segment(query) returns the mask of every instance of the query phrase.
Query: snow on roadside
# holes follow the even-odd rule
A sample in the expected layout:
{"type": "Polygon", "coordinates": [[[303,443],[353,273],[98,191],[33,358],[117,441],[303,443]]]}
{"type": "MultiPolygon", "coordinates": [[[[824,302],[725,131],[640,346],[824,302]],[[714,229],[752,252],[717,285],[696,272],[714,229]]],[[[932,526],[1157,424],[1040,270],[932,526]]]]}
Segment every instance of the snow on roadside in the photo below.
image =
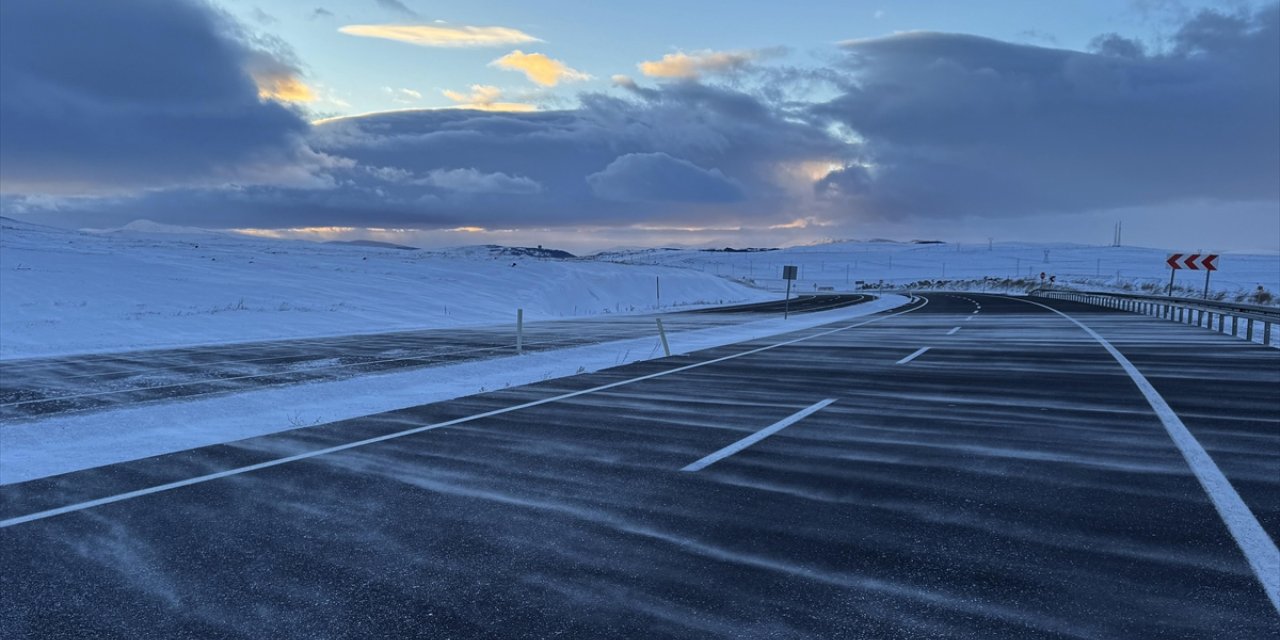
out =
{"type": "MultiPolygon", "coordinates": [[[[652,358],[660,352],[656,335],[652,338],[632,339],[575,348],[342,380],[268,389],[224,396],[123,409],[7,425],[0,429],[0,484],[10,484],[122,462],[451,399],[480,392],[575,375],[652,358]]],[[[685,353],[775,335],[873,314],[904,305],[908,298],[891,294],[881,299],[836,310],[669,334],[672,353],[685,353]]]]}

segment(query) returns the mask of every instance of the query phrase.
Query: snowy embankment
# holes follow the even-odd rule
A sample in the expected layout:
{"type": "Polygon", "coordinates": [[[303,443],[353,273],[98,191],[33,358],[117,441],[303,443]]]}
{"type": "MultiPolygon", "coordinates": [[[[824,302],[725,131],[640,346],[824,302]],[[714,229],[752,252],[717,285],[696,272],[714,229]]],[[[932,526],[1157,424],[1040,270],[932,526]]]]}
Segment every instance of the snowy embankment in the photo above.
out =
{"type": "MultiPolygon", "coordinates": [[[[1058,285],[1070,288],[1164,293],[1171,273],[1164,260],[1171,251],[1153,248],[1093,246],[1069,244],[994,243],[990,244],[916,243],[882,241],[849,241],[768,251],[741,252],[653,249],[604,253],[596,258],[631,264],[679,266],[746,281],[775,290],[785,286],[780,277],[782,264],[799,265],[800,277],[795,289],[811,292],[822,286],[844,291],[875,287],[883,280],[886,287],[903,286],[937,289],[990,290],[1018,292],[1040,284],[1040,273],[1056,276],[1058,285]]],[[[1280,294],[1280,253],[1252,254],[1226,252],[1219,259],[1219,270],[1212,275],[1209,288],[1216,298],[1267,304],[1257,298],[1258,286],[1271,295],[1274,304],[1280,294]]],[[[1178,272],[1175,285],[1181,295],[1201,296],[1204,285],[1204,272],[1183,270],[1178,272]]]]}
{"type": "Polygon", "coordinates": [[[696,270],[656,266],[635,266],[580,260],[545,260],[486,248],[422,251],[276,240],[194,230],[185,233],[143,224],[106,234],[68,231],[3,219],[0,228],[0,358],[126,350],[170,346],[337,335],[514,322],[517,307],[524,309],[526,321],[655,310],[656,279],[660,279],[662,308],[774,299],[775,295],[696,270]]]}
{"type": "MultiPolygon", "coordinates": [[[[586,373],[660,356],[658,338],[650,337],[393,373],[362,376],[345,380],[269,388],[229,395],[52,418],[9,425],[0,430],[0,484],[11,484],[65,473],[410,407],[500,389],[586,373]]],[[[910,301],[902,296],[890,295],[878,300],[839,309],[750,322],[741,325],[672,333],[668,335],[672,352],[676,355],[868,316],[902,306],[910,301]]]]}

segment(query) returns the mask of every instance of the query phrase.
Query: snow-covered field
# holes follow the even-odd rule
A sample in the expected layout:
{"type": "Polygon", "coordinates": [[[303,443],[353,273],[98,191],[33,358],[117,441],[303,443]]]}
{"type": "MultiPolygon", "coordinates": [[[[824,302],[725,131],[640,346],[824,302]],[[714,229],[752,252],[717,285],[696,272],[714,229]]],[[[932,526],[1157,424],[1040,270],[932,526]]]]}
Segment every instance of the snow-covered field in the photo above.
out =
{"type": "MultiPolygon", "coordinates": [[[[1056,276],[1060,287],[1162,291],[1168,280],[1164,249],[1053,244],[997,243],[993,245],[922,244],[881,241],[836,243],[751,252],[650,249],[606,253],[584,259],[545,259],[489,247],[410,251],[399,249],[282,240],[139,223],[120,230],[92,233],[57,229],[4,219],[0,228],[0,359],[200,344],[509,323],[521,307],[527,321],[653,311],[658,304],[655,280],[660,280],[662,309],[772,299],[782,290],[781,265],[800,266],[799,293],[830,287],[837,291],[897,285],[917,288],[1022,290],[1039,283],[1040,272],[1056,276]]],[[[1253,301],[1258,287],[1280,293],[1280,254],[1227,254],[1210,286],[1222,298],[1253,301]]],[[[1202,272],[1181,271],[1177,276],[1181,294],[1198,296],[1204,284],[1202,272]]]]}
{"type": "Polygon", "coordinates": [[[292,338],[514,322],[517,308],[524,308],[526,321],[606,314],[653,311],[658,302],[655,278],[660,278],[662,308],[766,300],[777,296],[700,271],[683,268],[623,265],[581,260],[546,260],[478,247],[439,251],[418,251],[280,240],[142,225],[107,233],[88,233],[50,228],[4,219],[0,228],[0,357],[6,358],[285,338],[292,338]]]}
{"type": "MultiPolygon", "coordinates": [[[[782,264],[800,266],[800,281],[795,284],[800,292],[828,286],[841,290],[876,285],[883,279],[886,286],[979,289],[985,278],[1014,280],[1011,289],[1039,283],[1039,273],[1057,276],[1057,284],[1074,288],[1164,292],[1170,278],[1165,259],[1170,252],[1197,251],[1195,247],[1181,247],[1171,250],[1154,248],[1020,243],[968,244],[872,241],[833,243],[771,251],[743,252],[649,249],[601,254],[597,259],[636,264],[680,266],[748,281],[777,290],[785,284],[780,278],[782,264]]],[[[1264,254],[1224,253],[1210,282],[1210,289],[1228,299],[1251,297],[1259,285],[1274,295],[1280,293],[1280,253],[1264,254]]],[[[1198,296],[1203,292],[1204,272],[1183,270],[1177,274],[1176,285],[1182,294],[1198,296]]]]}

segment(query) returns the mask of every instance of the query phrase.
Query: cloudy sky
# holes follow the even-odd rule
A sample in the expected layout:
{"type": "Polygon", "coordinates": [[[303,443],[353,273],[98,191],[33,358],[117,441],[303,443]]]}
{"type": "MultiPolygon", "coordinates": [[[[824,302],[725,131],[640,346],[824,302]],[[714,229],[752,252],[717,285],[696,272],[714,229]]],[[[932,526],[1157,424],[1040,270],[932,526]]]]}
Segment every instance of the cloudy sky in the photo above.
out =
{"type": "Polygon", "coordinates": [[[0,4],[0,214],[74,229],[118,227],[137,219],[289,237],[381,239],[422,246],[494,243],[552,245],[579,251],[626,245],[781,245],[845,238],[1110,242],[1113,224],[1124,221],[1127,243],[1194,250],[1280,250],[1280,8],[1275,2],[1144,0],[955,2],[827,0],[800,3],[517,1],[439,3],[422,0],[130,0],[62,2],[7,0],[0,4]]]}

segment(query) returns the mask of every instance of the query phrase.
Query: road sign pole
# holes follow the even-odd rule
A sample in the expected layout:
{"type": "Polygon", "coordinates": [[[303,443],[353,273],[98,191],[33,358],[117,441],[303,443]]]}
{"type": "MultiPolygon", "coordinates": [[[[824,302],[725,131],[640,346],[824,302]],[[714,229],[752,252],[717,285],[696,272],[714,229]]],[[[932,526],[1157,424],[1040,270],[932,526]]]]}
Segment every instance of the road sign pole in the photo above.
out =
{"type": "Polygon", "coordinates": [[[516,347],[518,356],[523,354],[523,308],[517,308],[517,326],[516,347]]]}
{"type": "Polygon", "coordinates": [[[1170,282],[1169,282],[1167,295],[1171,298],[1173,295],[1174,278],[1177,270],[1171,268],[1170,282]]]}
{"type": "Polygon", "coordinates": [[[791,288],[791,284],[792,280],[788,279],[787,282],[786,296],[784,304],[784,319],[787,319],[789,316],[789,297],[791,288]]]}
{"type": "Polygon", "coordinates": [[[1206,269],[1205,274],[1205,282],[1204,289],[1203,298],[1207,300],[1209,296],[1209,291],[1210,275],[1212,271],[1206,269]]]}

